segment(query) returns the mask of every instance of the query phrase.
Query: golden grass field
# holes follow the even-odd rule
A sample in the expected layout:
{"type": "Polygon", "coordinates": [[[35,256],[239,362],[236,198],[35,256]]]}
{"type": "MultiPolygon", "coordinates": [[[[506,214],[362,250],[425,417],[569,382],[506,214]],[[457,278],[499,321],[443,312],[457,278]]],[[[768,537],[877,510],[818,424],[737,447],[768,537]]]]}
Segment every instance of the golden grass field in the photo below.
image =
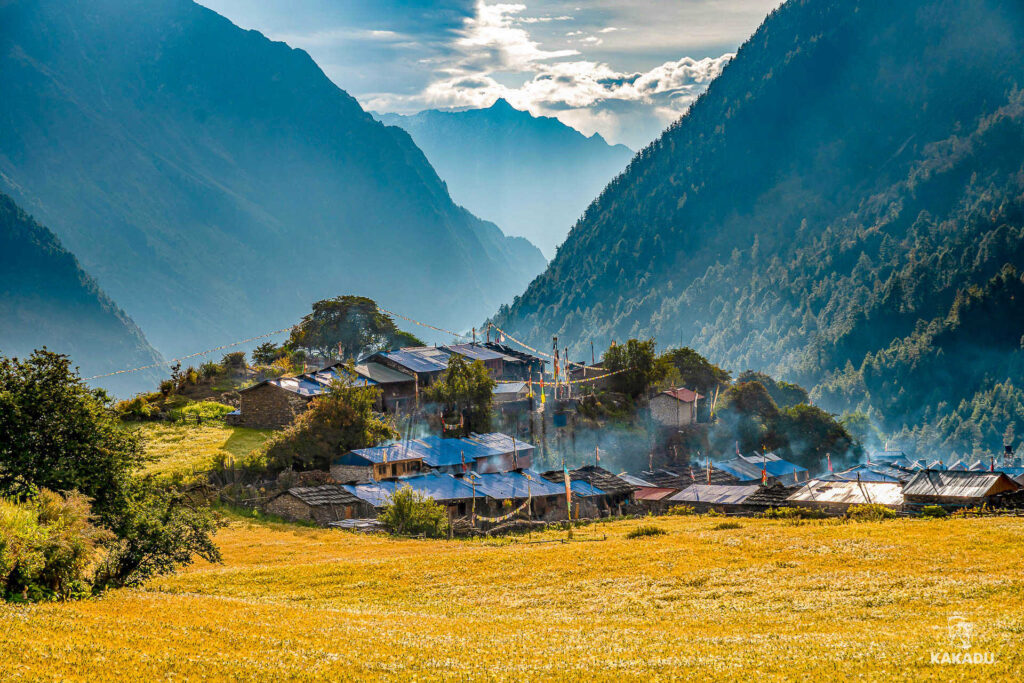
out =
{"type": "Polygon", "coordinates": [[[218,534],[224,565],[200,565],[137,590],[122,590],[79,603],[0,607],[0,678],[59,679],[435,679],[772,680],[789,679],[1020,680],[1024,659],[1024,518],[899,520],[877,523],[806,522],[741,519],[739,529],[718,529],[721,517],[661,517],[652,521],[669,533],[663,536],[625,539],[642,520],[609,522],[579,530],[588,542],[563,543],[564,531],[507,541],[421,541],[359,536],[345,532],[234,520],[218,534]],[[959,652],[948,635],[948,619],[957,614],[974,623],[973,651],[994,653],[995,665],[932,665],[930,652],[959,652]]]}
{"type": "Polygon", "coordinates": [[[215,458],[219,456],[241,459],[263,443],[274,431],[236,427],[228,427],[216,422],[210,422],[200,426],[154,422],[132,424],[133,428],[139,429],[145,439],[145,453],[151,461],[145,472],[152,474],[168,474],[179,472],[203,471],[209,469],[215,458]]]}

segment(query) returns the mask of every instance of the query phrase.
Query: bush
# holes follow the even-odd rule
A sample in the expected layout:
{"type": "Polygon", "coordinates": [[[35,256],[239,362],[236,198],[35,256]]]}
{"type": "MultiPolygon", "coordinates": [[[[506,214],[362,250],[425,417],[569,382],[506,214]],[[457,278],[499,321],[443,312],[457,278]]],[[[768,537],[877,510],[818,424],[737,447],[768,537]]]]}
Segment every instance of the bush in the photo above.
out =
{"type": "Polygon", "coordinates": [[[662,528],[652,525],[642,525],[627,533],[626,538],[631,539],[644,537],[665,535],[667,533],[662,528]]]}
{"type": "Polygon", "coordinates": [[[113,535],[93,525],[88,499],[76,492],[63,496],[43,488],[33,500],[20,505],[0,498],[0,596],[10,600],[63,600],[86,595],[89,589],[89,575],[103,545],[113,535]]]}
{"type": "Polygon", "coordinates": [[[762,517],[768,519],[823,519],[827,517],[825,511],[803,507],[795,506],[793,507],[771,508],[763,513],[762,517]]]}
{"type": "Polygon", "coordinates": [[[203,379],[211,379],[224,373],[225,369],[222,365],[209,361],[200,364],[199,372],[203,379]]]}
{"type": "Polygon", "coordinates": [[[224,355],[221,361],[221,365],[227,369],[233,371],[240,371],[246,368],[245,352],[237,351],[239,352],[231,352],[224,355]]]}
{"type": "Polygon", "coordinates": [[[687,516],[696,514],[696,511],[694,507],[687,505],[677,505],[670,507],[667,511],[668,515],[687,516]]]}
{"type": "Polygon", "coordinates": [[[846,513],[846,518],[855,521],[879,521],[896,518],[896,512],[890,508],[877,504],[850,505],[846,513]]]}
{"type": "Polygon", "coordinates": [[[429,498],[404,485],[394,493],[389,504],[384,507],[379,516],[379,520],[383,526],[393,534],[406,535],[425,535],[429,537],[440,537],[447,531],[448,525],[447,516],[445,508],[429,498]]]}
{"type": "Polygon", "coordinates": [[[201,402],[194,402],[172,412],[172,416],[177,420],[188,421],[193,420],[201,422],[223,419],[224,416],[234,410],[232,406],[210,401],[203,401],[201,402]]]}
{"type": "Polygon", "coordinates": [[[937,505],[929,505],[923,507],[921,511],[921,515],[926,518],[943,518],[947,517],[949,513],[942,507],[937,505]]]}
{"type": "Polygon", "coordinates": [[[135,421],[148,420],[158,416],[160,407],[150,404],[145,396],[140,395],[130,399],[121,401],[116,404],[115,409],[118,415],[122,420],[135,421]]]}
{"type": "Polygon", "coordinates": [[[740,523],[733,521],[724,521],[726,522],[721,522],[714,526],[711,530],[720,530],[739,529],[743,527],[740,523]]]}

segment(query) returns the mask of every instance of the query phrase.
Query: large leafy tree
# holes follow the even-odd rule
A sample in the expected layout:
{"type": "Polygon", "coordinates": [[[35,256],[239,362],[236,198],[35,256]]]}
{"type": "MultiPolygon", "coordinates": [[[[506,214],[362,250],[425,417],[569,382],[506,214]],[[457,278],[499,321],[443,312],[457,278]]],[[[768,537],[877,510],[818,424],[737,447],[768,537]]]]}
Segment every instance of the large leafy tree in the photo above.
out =
{"type": "Polygon", "coordinates": [[[464,433],[489,431],[495,381],[490,375],[481,361],[468,362],[464,357],[453,353],[449,359],[448,366],[435,383],[425,390],[424,397],[426,401],[440,404],[446,412],[455,412],[465,416],[463,427],[464,433]]]}
{"type": "Polygon", "coordinates": [[[646,340],[630,339],[623,345],[612,344],[603,356],[603,365],[606,370],[617,373],[611,380],[614,390],[636,398],[644,394],[650,386],[656,382],[664,375],[666,368],[664,364],[656,362],[655,349],[655,341],[651,339],[646,340]]]}
{"type": "Polygon", "coordinates": [[[776,380],[765,373],[748,370],[737,376],[737,383],[743,383],[756,382],[761,384],[780,408],[787,408],[798,405],[809,403],[809,394],[804,388],[796,384],[780,380],[776,380]]]}
{"type": "Polygon", "coordinates": [[[158,488],[139,476],[144,459],[140,435],[122,426],[116,418],[111,399],[101,390],[90,389],[72,369],[68,357],[42,349],[24,360],[0,357],[0,495],[18,499],[34,499],[47,489],[79,492],[91,498],[97,524],[113,532],[108,546],[111,571],[102,571],[95,588],[132,584],[191,562],[196,554],[212,562],[220,559],[211,537],[216,524],[207,508],[182,507],[184,499],[175,490],[158,488]]]}
{"type": "Polygon", "coordinates": [[[288,344],[292,349],[303,349],[330,356],[340,349],[341,357],[348,359],[356,359],[363,354],[394,346],[408,346],[423,345],[422,341],[411,334],[398,329],[391,317],[379,310],[375,300],[365,297],[347,295],[314,302],[312,309],[292,331],[288,344]]]}
{"type": "Polygon", "coordinates": [[[328,469],[333,458],[349,450],[373,446],[388,439],[397,438],[398,434],[392,426],[374,413],[374,406],[381,390],[371,387],[355,387],[346,378],[334,383],[330,392],[313,400],[310,408],[300,415],[292,425],[272,438],[266,445],[268,463],[279,469],[328,469]]]}
{"type": "Polygon", "coordinates": [[[667,351],[659,357],[659,361],[666,363],[675,368],[678,373],[678,380],[682,385],[708,395],[718,387],[726,385],[731,381],[731,374],[727,371],[710,362],[703,356],[691,348],[684,347],[667,351]]]}

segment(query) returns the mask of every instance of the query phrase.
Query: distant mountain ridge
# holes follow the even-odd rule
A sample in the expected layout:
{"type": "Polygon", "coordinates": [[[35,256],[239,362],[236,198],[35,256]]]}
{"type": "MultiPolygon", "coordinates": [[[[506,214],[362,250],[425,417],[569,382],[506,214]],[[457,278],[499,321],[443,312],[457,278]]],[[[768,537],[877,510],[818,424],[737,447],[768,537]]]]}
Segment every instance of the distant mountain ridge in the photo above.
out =
{"type": "Polygon", "coordinates": [[[599,345],[633,336],[656,336],[663,345],[681,341],[733,369],[757,368],[809,386],[816,401],[836,412],[865,410],[885,432],[922,451],[999,452],[1005,436],[1024,430],[1024,320],[1017,301],[1024,286],[1024,80],[1024,5],[1008,0],[926,0],[904,4],[874,0],[789,0],[770,15],[683,119],[635,157],[624,174],[609,184],[571,233],[546,272],[494,318],[503,329],[537,345],[557,335],[583,353],[591,339],[599,345]]]}
{"type": "MultiPolygon", "coordinates": [[[[138,328],[80,267],[74,256],[64,249],[57,238],[23,211],[6,195],[0,193],[0,355],[24,357],[43,347],[69,355],[85,377],[158,363],[163,359],[148,343],[138,328]]],[[[151,371],[109,378],[95,382],[123,396],[154,385],[160,372],[151,371]]]]}
{"type": "Polygon", "coordinates": [[[0,5],[0,188],[51,228],[166,355],[173,356],[282,327],[298,319],[315,299],[351,293],[369,295],[385,306],[462,330],[528,283],[545,266],[541,253],[524,239],[512,238],[453,203],[443,183],[405,132],[379,124],[327,78],[306,53],[234,26],[226,19],[187,0],[24,0],[0,5]]]}
{"type": "Polygon", "coordinates": [[[452,111],[428,110],[409,116],[373,113],[378,120],[407,131],[446,183],[454,199],[475,214],[496,222],[505,232],[526,237],[550,257],[589,204],[605,185],[625,168],[634,152],[624,145],[610,145],[597,133],[589,137],[551,117],[539,117],[514,108],[505,99],[499,99],[489,108],[452,111]]]}

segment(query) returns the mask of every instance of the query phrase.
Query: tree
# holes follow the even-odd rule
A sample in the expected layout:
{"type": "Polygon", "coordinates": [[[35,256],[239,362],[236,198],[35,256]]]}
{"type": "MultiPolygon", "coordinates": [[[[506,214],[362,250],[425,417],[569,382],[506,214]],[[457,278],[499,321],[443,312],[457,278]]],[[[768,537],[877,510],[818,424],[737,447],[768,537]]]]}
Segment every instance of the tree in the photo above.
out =
{"type": "Polygon", "coordinates": [[[423,534],[429,537],[441,537],[448,528],[445,508],[430,498],[414,490],[408,486],[403,486],[394,493],[379,515],[379,519],[383,526],[394,534],[409,535],[423,534]]]}
{"type": "Polygon", "coordinates": [[[265,445],[268,463],[279,469],[328,469],[334,457],[350,450],[373,446],[385,440],[397,438],[398,434],[390,424],[376,416],[373,410],[380,393],[378,388],[353,386],[350,379],[335,381],[328,393],[313,400],[309,408],[297,418],[293,424],[273,437],[265,445]]]}
{"type": "Polygon", "coordinates": [[[779,382],[766,374],[759,372],[748,370],[739,375],[736,379],[737,383],[757,382],[763,385],[779,408],[786,408],[802,404],[809,404],[809,393],[799,385],[779,380],[779,382]]]}
{"type": "Polygon", "coordinates": [[[706,395],[712,394],[717,387],[727,385],[731,380],[731,373],[715,365],[693,349],[685,347],[667,351],[660,358],[675,368],[679,374],[679,382],[684,386],[695,390],[706,395]]]}
{"type": "Polygon", "coordinates": [[[287,354],[286,350],[278,346],[272,342],[265,342],[256,347],[251,354],[254,364],[266,366],[270,365],[287,354]]]}
{"type": "Polygon", "coordinates": [[[630,339],[623,345],[612,344],[603,356],[603,365],[605,370],[619,373],[611,378],[611,385],[617,391],[636,398],[644,394],[651,385],[655,383],[664,375],[666,368],[655,361],[655,343],[653,339],[642,341],[635,339],[630,339]]]}
{"type": "Polygon", "coordinates": [[[469,361],[460,355],[453,354],[449,357],[448,366],[436,382],[425,390],[424,397],[426,401],[440,404],[446,412],[455,412],[464,417],[464,433],[489,431],[494,388],[497,384],[481,361],[469,361]]]}
{"type": "Polygon", "coordinates": [[[801,404],[787,408],[782,412],[777,429],[785,437],[788,454],[794,461],[809,468],[820,468],[828,452],[835,459],[845,458],[849,454],[859,457],[861,449],[843,425],[836,420],[834,416],[815,406],[801,404]]]}
{"type": "Polygon", "coordinates": [[[44,350],[33,353],[28,359],[0,358],[0,495],[22,498],[32,496],[42,487],[56,491],[77,490],[94,501],[93,506],[101,512],[114,506],[132,476],[143,465],[143,447],[138,433],[124,428],[118,420],[112,403],[103,392],[89,388],[72,371],[68,357],[44,350]]]}
{"type": "Polygon", "coordinates": [[[327,356],[335,355],[340,346],[341,356],[346,359],[358,359],[361,355],[395,345],[410,346],[423,345],[422,341],[409,333],[399,330],[390,316],[380,311],[376,303],[370,298],[355,296],[340,296],[335,298],[314,302],[312,309],[292,331],[287,345],[294,349],[306,349],[327,356]]]}
{"type": "Polygon", "coordinates": [[[728,452],[732,450],[733,442],[737,442],[742,453],[765,448],[770,450],[785,445],[776,430],[780,410],[761,382],[745,382],[732,385],[722,394],[716,407],[716,415],[717,421],[712,431],[712,441],[718,450],[728,452]]]}
{"type": "Polygon", "coordinates": [[[90,389],[71,369],[68,357],[43,350],[34,352],[27,360],[0,358],[0,494],[19,500],[32,500],[44,495],[41,490],[77,491],[91,498],[96,523],[115,534],[108,544],[108,560],[118,566],[116,571],[105,572],[94,588],[125,585],[188,563],[195,552],[212,561],[219,559],[212,541],[213,519],[208,509],[196,507],[181,513],[180,496],[172,490],[157,489],[139,477],[144,458],[139,434],[120,425],[110,398],[101,390],[90,389]]]}

